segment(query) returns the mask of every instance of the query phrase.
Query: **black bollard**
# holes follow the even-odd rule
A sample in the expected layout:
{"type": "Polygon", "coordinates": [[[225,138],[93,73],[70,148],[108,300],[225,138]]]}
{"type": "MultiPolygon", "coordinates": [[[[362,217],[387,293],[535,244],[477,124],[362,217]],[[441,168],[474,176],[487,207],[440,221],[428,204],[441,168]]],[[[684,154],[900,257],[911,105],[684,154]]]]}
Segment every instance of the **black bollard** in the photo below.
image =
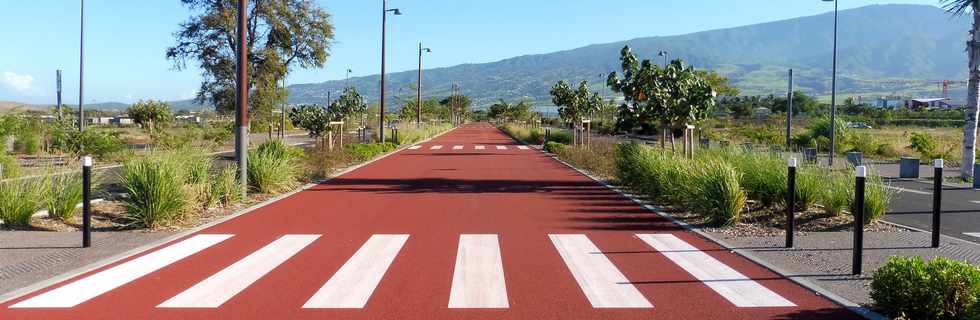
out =
{"type": "Polygon", "coordinates": [[[785,247],[790,248],[794,247],[795,218],[796,186],[796,180],[797,158],[790,158],[788,165],[788,184],[786,204],[786,218],[785,233],[786,231],[785,247]]]}
{"type": "Polygon", "coordinates": [[[82,209],[83,213],[82,232],[83,237],[82,242],[83,247],[87,248],[91,246],[91,226],[90,222],[91,218],[90,208],[91,188],[91,174],[92,158],[86,155],[83,159],[82,176],[83,192],[82,209]]]}
{"type": "Polygon", "coordinates": [[[944,160],[942,159],[936,159],[934,165],[935,168],[934,177],[933,206],[932,227],[932,248],[938,248],[940,244],[941,230],[940,231],[941,223],[941,215],[943,174],[944,160]]]}
{"type": "Polygon", "coordinates": [[[855,187],[855,204],[853,210],[854,217],[853,236],[854,243],[853,248],[852,275],[860,275],[862,271],[863,245],[863,239],[865,196],[865,191],[867,172],[866,166],[859,166],[855,168],[857,171],[855,187]]]}

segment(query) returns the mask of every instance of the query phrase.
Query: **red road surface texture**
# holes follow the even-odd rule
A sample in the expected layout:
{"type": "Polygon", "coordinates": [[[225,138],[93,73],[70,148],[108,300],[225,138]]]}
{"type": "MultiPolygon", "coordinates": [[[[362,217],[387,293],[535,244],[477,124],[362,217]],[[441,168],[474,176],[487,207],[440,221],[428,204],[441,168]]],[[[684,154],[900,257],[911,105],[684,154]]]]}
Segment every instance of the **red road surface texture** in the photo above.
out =
{"type": "Polygon", "coordinates": [[[231,220],[1,304],[0,319],[752,319],[849,319],[858,317],[817,294],[668,221],[539,152],[522,146],[488,124],[472,124],[231,220]]]}

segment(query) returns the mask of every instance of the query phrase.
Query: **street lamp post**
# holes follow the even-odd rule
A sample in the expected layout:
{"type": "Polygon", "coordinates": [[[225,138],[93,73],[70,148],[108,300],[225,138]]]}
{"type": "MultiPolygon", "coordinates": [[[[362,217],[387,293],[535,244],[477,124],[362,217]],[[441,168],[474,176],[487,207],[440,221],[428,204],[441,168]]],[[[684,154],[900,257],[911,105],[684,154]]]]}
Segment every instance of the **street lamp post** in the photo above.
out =
{"type": "Polygon", "coordinates": [[[419,44],[419,62],[418,75],[417,98],[417,127],[421,127],[422,103],[422,88],[423,76],[422,78],[423,68],[422,61],[423,57],[423,53],[430,53],[433,51],[429,48],[423,48],[421,41],[419,44]]]}
{"type": "Polygon", "coordinates": [[[349,87],[349,82],[351,72],[352,74],[352,69],[347,69],[346,71],[345,88],[349,87]]]}
{"type": "Polygon", "coordinates": [[[247,12],[248,0],[239,0],[238,4],[237,53],[237,78],[236,103],[237,113],[236,122],[237,126],[236,135],[236,156],[239,169],[239,176],[241,187],[241,192],[243,199],[247,196],[248,182],[247,177],[247,155],[249,124],[248,119],[248,97],[249,93],[248,80],[248,62],[247,64],[248,50],[247,39],[248,21],[247,12]]]}
{"type": "Polygon", "coordinates": [[[664,50],[661,50],[658,54],[658,56],[660,56],[664,57],[664,67],[666,68],[669,63],[669,59],[668,61],[669,56],[669,52],[664,50]]]}
{"type": "Polygon", "coordinates": [[[828,163],[829,166],[833,166],[836,149],[836,115],[837,111],[836,98],[837,62],[837,48],[838,26],[838,2],[834,0],[821,0],[825,2],[834,2],[834,20],[833,43],[833,56],[832,79],[831,110],[830,151],[828,163]]]}
{"type": "Polygon", "coordinates": [[[387,0],[383,0],[382,23],[382,38],[381,61],[380,105],[379,116],[379,136],[381,144],[385,142],[385,76],[386,40],[386,27],[387,15],[390,11],[394,15],[401,15],[401,11],[397,8],[393,9],[388,9],[387,0]]]}
{"type": "Polygon", "coordinates": [[[78,116],[78,127],[80,132],[84,130],[84,113],[83,106],[84,84],[84,0],[81,0],[80,13],[80,46],[79,63],[80,61],[79,70],[79,93],[78,116]]]}

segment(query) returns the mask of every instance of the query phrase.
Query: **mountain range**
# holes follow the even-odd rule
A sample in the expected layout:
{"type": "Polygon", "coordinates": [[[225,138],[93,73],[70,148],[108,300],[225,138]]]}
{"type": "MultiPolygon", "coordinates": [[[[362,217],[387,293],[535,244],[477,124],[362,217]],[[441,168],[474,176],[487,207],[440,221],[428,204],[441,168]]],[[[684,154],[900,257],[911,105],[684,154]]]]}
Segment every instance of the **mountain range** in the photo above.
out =
{"type": "MultiPolygon", "coordinates": [[[[820,15],[675,36],[649,37],[588,46],[559,52],[521,56],[489,63],[469,64],[425,70],[424,86],[426,95],[443,96],[449,94],[453,82],[458,82],[464,94],[471,96],[476,106],[485,106],[501,99],[531,99],[540,104],[550,104],[549,90],[553,84],[562,79],[573,81],[588,80],[600,91],[606,74],[619,69],[619,51],[628,44],[641,58],[661,62],[658,51],[667,50],[671,58],[681,58],[698,68],[715,70],[728,77],[743,93],[752,95],[785,94],[788,68],[795,69],[797,89],[818,96],[829,96],[833,46],[833,12],[820,15]]],[[[870,97],[891,95],[936,97],[942,95],[940,84],[934,81],[966,79],[967,75],[965,47],[970,23],[968,16],[953,16],[939,7],[922,5],[873,5],[840,12],[838,88],[843,95],[870,97]]],[[[328,91],[337,94],[348,82],[341,80],[290,86],[290,103],[326,103],[328,91]]],[[[405,96],[414,95],[417,70],[388,74],[389,95],[397,96],[401,87],[405,96]]],[[[355,86],[373,102],[378,99],[380,75],[350,78],[349,84],[355,86]]],[[[960,100],[963,85],[953,85],[954,100],[960,100]]]]}

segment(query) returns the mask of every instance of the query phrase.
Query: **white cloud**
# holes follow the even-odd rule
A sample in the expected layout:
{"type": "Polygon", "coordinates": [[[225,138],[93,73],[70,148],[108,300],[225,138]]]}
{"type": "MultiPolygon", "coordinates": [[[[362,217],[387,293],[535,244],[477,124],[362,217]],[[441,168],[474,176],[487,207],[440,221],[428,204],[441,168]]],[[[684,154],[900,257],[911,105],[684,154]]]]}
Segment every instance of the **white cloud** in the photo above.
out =
{"type": "Polygon", "coordinates": [[[4,72],[2,80],[3,84],[13,89],[22,93],[29,91],[33,88],[34,78],[33,76],[25,74],[24,75],[20,75],[16,73],[7,71],[9,72],[4,72]]]}

